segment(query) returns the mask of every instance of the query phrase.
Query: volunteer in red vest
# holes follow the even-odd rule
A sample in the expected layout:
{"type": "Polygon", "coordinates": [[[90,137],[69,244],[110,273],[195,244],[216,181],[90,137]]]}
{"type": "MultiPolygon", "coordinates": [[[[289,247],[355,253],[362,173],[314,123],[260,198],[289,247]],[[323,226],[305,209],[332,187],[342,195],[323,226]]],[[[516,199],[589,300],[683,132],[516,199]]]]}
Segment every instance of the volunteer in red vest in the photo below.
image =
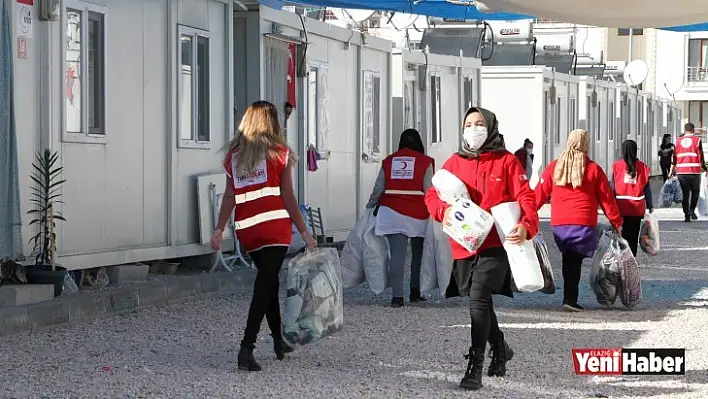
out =
{"type": "Polygon", "coordinates": [[[523,142],[523,147],[516,151],[514,154],[521,163],[522,167],[525,169],[527,177],[531,179],[533,172],[533,162],[534,158],[533,151],[533,143],[527,138],[523,142]]]}
{"type": "Polygon", "coordinates": [[[623,159],[617,161],[613,164],[611,181],[619,209],[620,214],[623,218],[622,231],[622,237],[627,241],[634,256],[636,257],[641,223],[646,211],[653,212],[653,202],[651,192],[651,187],[649,182],[650,170],[648,166],[637,158],[637,143],[632,140],[626,140],[622,145],[622,153],[623,159]]]}
{"type": "MultiPolygon", "coordinates": [[[[539,228],[539,221],[533,192],[530,187],[524,169],[515,156],[505,148],[503,136],[499,132],[496,116],[488,110],[473,106],[464,114],[462,141],[459,151],[446,161],[442,167],[464,182],[472,201],[487,212],[494,206],[507,202],[518,202],[521,209],[521,220],[504,239],[513,244],[521,244],[535,236],[539,228]]],[[[471,345],[465,356],[468,360],[467,368],[459,387],[466,390],[477,390],[481,388],[486,344],[490,343],[492,358],[486,374],[491,377],[501,377],[505,375],[507,361],[511,360],[514,354],[499,327],[492,299],[493,293],[513,297],[509,259],[496,230],[493,227],[477,252],[471,252],[450,238],[452,256],[455,261],[453,282],[461,296],[469,292],[469,311],[471,322],[471,345]]],[[[448,225],[453,216],[451,205],[441,200],[436,189],[432,187],[426,191],[426,204],[433,218],[448,225]]]]}
{"type": "Polygon", "coordinates": [[[705,162],[701,139],[694,134],[695,126],[691,123],[685,123],[684,135],[678,138],[675,146],[673,163],[671,170],[671,175],[676,174],[680,183],[683,194],[683,200],[682,204],[685,217],[685,222],[690,222],[697,219],[695,211],[698,201],[700,193],[701,171],[708,173],[705,162]]]}
{"type": "Polygon", "coordinates": [[[622,219],[608,179],[601,167],[589,158],[588,153],[590,142],[589,133],[583,129],[574,129],[568,136],[566,147],[557,160],[552,161],[543,172],[539,181],[535,188],[537,209],[541,209],[550,196],[551,203],[551,218],[550,222],[556,244],[562,255],[562,273],[564,282],[563,297],[563,310],[570,312],[579,312],[584,309],[578,304],[579,288],[583,259],[593,257],[598,245],[597,225],[598,221],[598,207],[601,207],[616,232],[621,229],[622,219]]]}
{"type": "Polygon", "coordinates": [[[366,208],[377,208],[375,234],[385,236],[389,242],[391,254],[388,266],[390,284],[393,292],[391,306],[397,308],[404,306],[404,271],[408,242],[410,238],[412,251],[410,293],[410,302],[426,301],[420,295],[420,270],[423,246],[429,215],[424,202],[424,192],[431,184],[434,167],[434,160],[425,154],[424,146],[419,133],[414,129],[407,129],[401,134],[398,150],[385,159],[366,208]]]}
{"type": "Polygon", "coordinates": [[[236,233],[240,242],[253,261],[258,271],[254,283],[253,292],[244,335],[237,358],[238,370],[260,371],[261,367],[254,358],[253,352],[262,320],[266,317],[274,342],[274,349],[278,359],[283,360],[286,354],[294,350],[282,340],[279,298],[279,273],[291,241],[293,222],[309,248],[316,248],[316,241],[309,233],[299,210],[292,183],[292,171],[296,159],[292,150],[288,148],[280,126],[276,107],[269,102],[259,101],[250,105],[245,113],[233,140],[229,144],[227,154],[223,164],[227,177],[217,227],[211,239],[212,247],[217,250],[221,248],[223,230],[233,211],[236,233]]]}

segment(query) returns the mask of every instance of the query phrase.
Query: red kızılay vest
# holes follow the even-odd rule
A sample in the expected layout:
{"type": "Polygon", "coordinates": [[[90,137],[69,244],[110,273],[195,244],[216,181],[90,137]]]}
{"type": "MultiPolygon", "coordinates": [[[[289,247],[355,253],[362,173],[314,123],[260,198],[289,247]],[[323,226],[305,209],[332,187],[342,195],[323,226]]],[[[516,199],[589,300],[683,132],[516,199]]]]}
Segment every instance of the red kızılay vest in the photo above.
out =
{"type": "Polygon", "coordinates": [[[410,149],[404,148],[390,155],[383,161],[382,166],[385,177],[385,191],[379,201],[379,205],[386,206],[403,215],[422,220],[430,217],[425,205],[423,188],[425,173],[430,166],[434,166],[434,159],[426,155],[410,149]]]}
{"type": "Polygon", "coordinates": [[[238,239],[246,251],[254,251],[269,246],[289,246],[291,242],[292,230],[292,221],[288,212],[285,208],[280,192],[281,172],[287,167],[289,152],[288,148],[282,148],[282,155],[273,159],[263,159],[259,162],[251,173],[239,173],[237,169],[238,149],[228,154],[224,163],[224,168],[227,175],[232,181],[235,200],[234,220],[236,232],[238,239]]]}
{"type": "Polygon", "coordinates": [[[646,205],[644,189],[648,182],[650,172],[648,166],[637,159],[636,166],[636,175],[633,179],[627,171],[625,160],[618,160],[613,165],[613,176],[615,191],[615,195],[621,216],[643,216],[646,211],[646,205]]]}
{"type": "Polygon", "coordinates": [[[675,146],[676,166],[676,174],[701,174],[701,169],[699,149],[700,137],[693,135],[684,135],[683,137],[679,137],[675,146]]]}

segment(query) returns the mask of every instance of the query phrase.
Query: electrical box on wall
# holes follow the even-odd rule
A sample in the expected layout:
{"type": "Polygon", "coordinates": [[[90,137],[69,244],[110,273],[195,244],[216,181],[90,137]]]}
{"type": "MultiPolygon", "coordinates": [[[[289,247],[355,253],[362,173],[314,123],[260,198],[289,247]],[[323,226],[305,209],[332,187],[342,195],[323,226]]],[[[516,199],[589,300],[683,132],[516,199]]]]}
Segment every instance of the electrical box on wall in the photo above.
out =
{"type": "Polygon", "coordinates": [[[60,0],[37,0],[38,10],[38,19],[42,21],[58,21],[60,14],[60,0]]]}

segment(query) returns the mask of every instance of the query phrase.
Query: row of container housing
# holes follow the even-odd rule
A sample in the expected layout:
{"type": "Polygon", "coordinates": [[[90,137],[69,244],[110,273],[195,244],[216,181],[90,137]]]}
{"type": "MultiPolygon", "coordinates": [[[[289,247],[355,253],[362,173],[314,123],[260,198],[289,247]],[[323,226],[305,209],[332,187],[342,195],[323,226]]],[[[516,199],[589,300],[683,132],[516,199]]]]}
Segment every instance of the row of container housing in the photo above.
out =
{"type": "MultiPolygon", "coordinates": [[[[536,171],[562,151],[568,130],[583,125],[586,113],[600,108],[598,140],[592,155],[605,153],[604,167],[613,160],[619,138],[628,132],[647,138],[642,143],[642,157],[654,154],[660,133],[675,133],[680,116],[672,105],[613,84],[583,80],[538,67],[482,67],[478,59],[430,54],[420,51],[394,50],[391,42],[285,11],[226,0],[148,0],[143,1],[99,0],[90,2],[64,1],[59,21],[36,21],[32,38],[16,29],[15,46],[21,37],[27,53],[14,59],[16,118],[22,215],[29,210],[33,153],[47,147],[58,151],[65,168],[62,212],[68,221],[58,224],[59,263],[71,269],[200,255],[211,252],[204,236],[213,229],[213,220],[200,217],[197,176],[214,175],[222,180],[223,151],[247,105],[262,98],[284,108],[285,101],[295,103],[292,117],[284,120],[289,144],[300,156],[295,182],[298,200],[322,211],[326,234],[343,241],[364,208],[384,157],[395,150],[401,131],[412,126],[420,131],[438,167],[458,148],[462,115],[467,107],[480,104],[496,112],[509,149],[513,151],[528,137],[537,144],[536,171]],[[316,166],[306,161],[313,149],[320,156],[316,166]],[[587,101],[598,106],[585,109],[587,101]]],[[[26,243],[33,233],[25,224],[22,241],[26,243]]]]}

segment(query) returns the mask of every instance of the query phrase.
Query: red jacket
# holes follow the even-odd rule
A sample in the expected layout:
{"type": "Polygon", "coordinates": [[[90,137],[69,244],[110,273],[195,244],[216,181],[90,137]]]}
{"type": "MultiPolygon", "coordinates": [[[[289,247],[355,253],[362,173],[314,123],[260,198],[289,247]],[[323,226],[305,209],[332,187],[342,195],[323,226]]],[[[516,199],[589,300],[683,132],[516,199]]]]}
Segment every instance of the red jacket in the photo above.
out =
{"type": "Polygon", "coordinates": [[[615,191],[615,195],[621,216],[644,216],[647,205],[645,197],[644,190],[649,180],[650,171],[648,166],[637,159],[636,166],[636,176],[633,178],[627,174],[627,167],[624,160],[618,160],[613,165],[613,180],[615,191]]]}
{"type": "Polygon", "coordinates": [[[551,196],[551,226],[572,225],[597,226],[598,212],[598,205],[602,208],[605,214],[615,228],[619,229],[623,223],[619,211],[618,206],[608,180],[600,166],[586,157],[586,165],[582,183],[580,187],[575,190],[571,185],[557,186],[552,182],[557,160],[552,161],[544,171],[535,189],[536,197],[536,206],[539,210],[551,196]]]}
{"type": "Polygon", "coordinates": [[[403,215],[422,220],[429,219],[429,214],[425,205],[423,187],[425,174],[429,167],[434,164],[434,159],[414,150],[404,148],[388,156],[382,163],[385,179],[385,191],[379,201],[380,205],[386,206],[403,215]]]}
{"type": "Polygon", "coordinates": [[[233,190],[235,197],[234,221],[239,241],[246,251],[254,251],[267,246],[290,246],[292,234],[292,221],[288,212],[285,208],[280,192],[281,172],[287,167],[289,150],[282,147],[282,155],[274,159],[263,159],[250,175],[243,173],[234,173],[234,167],[238,154],[238,150],[228,153],[224,163],[224,170],[229,178],[229,184],[227,188],[233,190]]]}
{"type": "MultiPolygon", "coordinates": [[[[520,205],[522,212],[521,222],[528,231],[528,240],[538,234],[539,220],[535,206],[533,192],[529,186],[528,179],[517,158],[507,151],[481,153],[478,158],[466,159],[456,154],[452,155],[445,163],[442,168],[447,170],[464,182],[470,195],[472,201],[486,211],[490,212],[491,208],[501,203],[517,201],[520,205]]],[[[426,193],[425,200],[428,209],[432,217],[437,221],[442,222],[445,210],[451,206],[440,199],[435,188],[431,186],[426,193]]],[[[477,253],[486,249],[503,247],[501,241],[495,228],[493,228],[477,253]]],[[[469,251],[450,238],[453,259],[464,259],[477,254],[469,251]]]]}

